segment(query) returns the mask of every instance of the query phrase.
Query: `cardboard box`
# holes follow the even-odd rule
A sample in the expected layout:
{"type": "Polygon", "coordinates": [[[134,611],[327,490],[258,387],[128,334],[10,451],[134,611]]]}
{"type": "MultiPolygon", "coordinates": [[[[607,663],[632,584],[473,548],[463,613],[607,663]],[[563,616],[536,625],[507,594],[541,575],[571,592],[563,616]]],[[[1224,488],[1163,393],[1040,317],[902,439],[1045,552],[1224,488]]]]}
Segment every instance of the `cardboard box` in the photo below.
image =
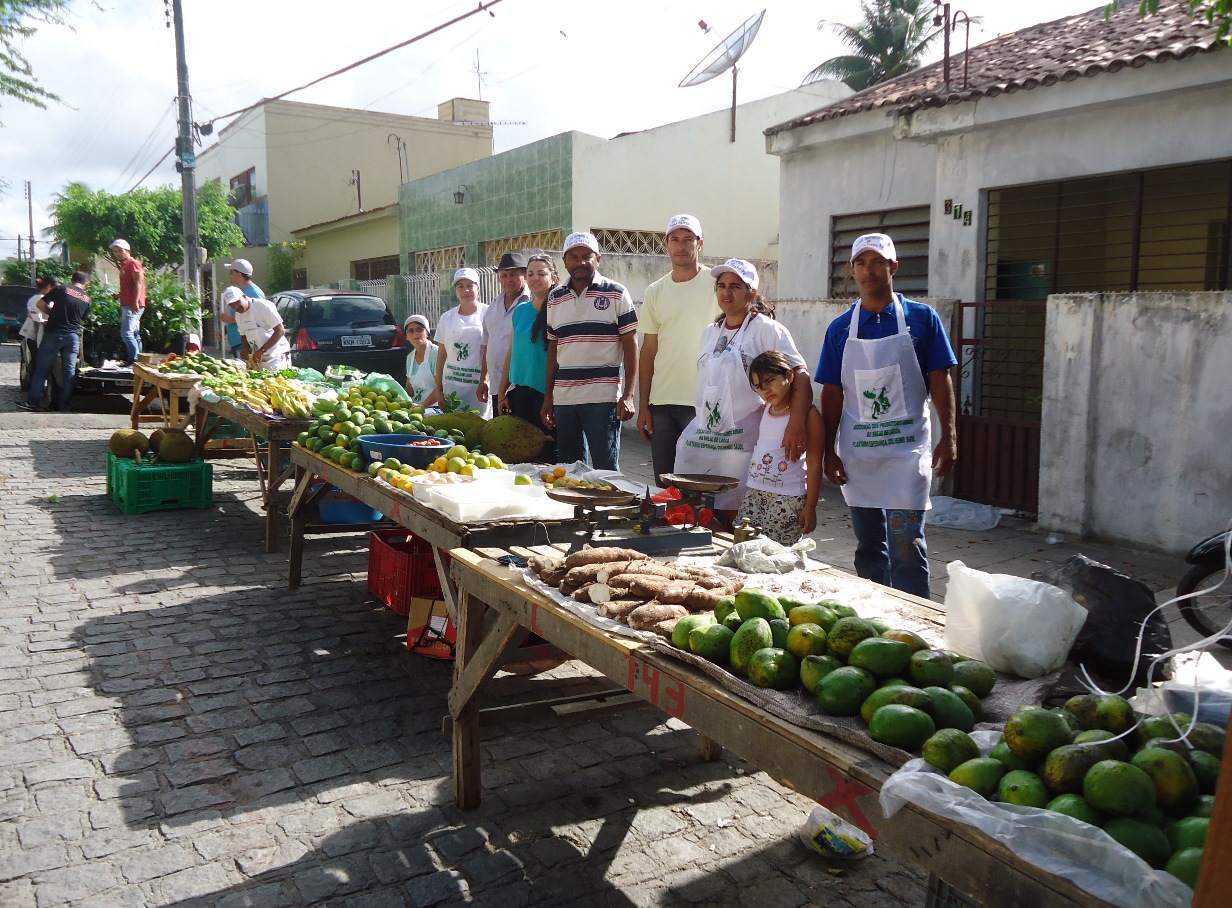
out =
{"type": "Polygon", "coordinates": [[[450,617],[444,600],[419,597],[412,597],[408,610],[407,647],[409,651],[432,658],[453,660],[456,641],[456,626],[450,617]]]}

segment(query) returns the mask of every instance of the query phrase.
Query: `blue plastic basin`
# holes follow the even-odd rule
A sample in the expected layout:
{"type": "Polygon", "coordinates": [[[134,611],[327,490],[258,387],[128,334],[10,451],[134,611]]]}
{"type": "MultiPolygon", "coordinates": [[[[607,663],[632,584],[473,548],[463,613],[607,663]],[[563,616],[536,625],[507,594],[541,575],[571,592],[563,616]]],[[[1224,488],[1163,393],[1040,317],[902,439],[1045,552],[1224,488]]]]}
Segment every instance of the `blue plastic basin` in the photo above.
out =
{"type": "Polygon", "coordinates": [[[447,451],[454,445],[454,441],[437,439],[423,434],[377,434],[359,436],[358,440],[366,460],[372,462],[382,462],[391,457],[416,468],[425,469],[442,454],[447,451]],[[432,445],[413,445],[409,442],[426,440],[436,442],[432,445]]]}

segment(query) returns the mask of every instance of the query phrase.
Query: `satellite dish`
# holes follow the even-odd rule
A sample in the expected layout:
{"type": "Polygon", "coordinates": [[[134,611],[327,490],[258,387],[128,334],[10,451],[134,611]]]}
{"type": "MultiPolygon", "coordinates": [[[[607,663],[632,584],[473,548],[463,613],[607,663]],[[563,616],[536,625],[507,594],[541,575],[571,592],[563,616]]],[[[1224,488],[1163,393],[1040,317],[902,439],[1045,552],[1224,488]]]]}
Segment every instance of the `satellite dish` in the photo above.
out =
{"type": "Polygon", "coordinates": [[[731,141],[735,142],[735,121],[737,70],[736,64],[751,45],[758,31],[766,11],[763,9],[760,13],[752,16],[701,60],[680,83],[678,87],[689,87],[701,84],[715,78],[730,69],[732,73],[731,141]]]}

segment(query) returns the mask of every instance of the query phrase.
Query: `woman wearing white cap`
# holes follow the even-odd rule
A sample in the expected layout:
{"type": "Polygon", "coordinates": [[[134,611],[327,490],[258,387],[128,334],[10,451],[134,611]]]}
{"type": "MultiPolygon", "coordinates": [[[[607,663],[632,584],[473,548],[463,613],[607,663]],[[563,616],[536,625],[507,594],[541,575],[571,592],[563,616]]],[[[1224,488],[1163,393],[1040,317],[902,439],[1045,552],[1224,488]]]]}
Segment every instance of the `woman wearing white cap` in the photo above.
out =
{"type": "Polygon", "coordinates": [[[772,312],[757,294],[759,279],[754,265],[738,258],[712,268],[718,305],[723,314],[706,328],[702,337],[695,400],[697,415],[678,440],[675,471],[740,478],[737,488],[717,494],[714,508],[729,527],[744,495],[751,453],[756,443],[763,401],[750,384],[748,369],[752,360],[763,351],[778,350],[788,358],[799,380],[792,381],[792,412],[784,438],[784,448],[793,461],[804,451],[808,408],[812,401],[812,388],[808,373],[789,331],[775,320],[772,312]]]}
{"type": "Polygon", "coordinates": [[[482,319],[487,306],[478,302],[479,276],[475,268],[463,267],[455,272],[453,284],[458,301],[458,306],[445,312],[439,320],[436,333],[436,342],[439,346],[436,370],[436,392],[440,406],[451,393],[461,400],[463,407],[476,410],[486,419],[491,415],[490,400],[482,402],[478,399],[478,386],[488,378],[484,372],[482,350],[482,319]]]}
{"type": "Polygon", "coordinates": [[[419,314],[411,314],[404,322],[403,329],[411,348],[408,354],[406,388],[413,401],[426,409],[437,407],[439,398],[436,389],[436,377],[440,347],[430,339],[430,322],[426,316],[419,314]]]}

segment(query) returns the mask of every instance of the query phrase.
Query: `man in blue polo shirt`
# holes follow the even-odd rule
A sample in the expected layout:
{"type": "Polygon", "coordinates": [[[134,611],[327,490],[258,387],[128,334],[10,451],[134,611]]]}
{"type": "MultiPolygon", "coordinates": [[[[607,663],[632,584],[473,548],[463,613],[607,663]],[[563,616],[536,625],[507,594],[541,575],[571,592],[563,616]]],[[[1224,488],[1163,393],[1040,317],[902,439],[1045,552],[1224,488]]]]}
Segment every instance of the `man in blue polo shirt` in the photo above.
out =
{"type": "Polygon", "coordinates": [[[851,265],[861,300],[828,327],[815,379],[822,385],[821,408],[825,432],[824,472],[830,481],[840,486],[850,510],[857,545],[854,562],[858,576],[926,599],[930,598],[929,569],[924,530],[932,477],[948,474],[957,456],[953,386],[949,370],[958,363],[937,312],[928,305],[906,299],[891,288],[898,263],[893,240],[883,233],[860,236],[852,247],[851,265]],[[931,444],[930,395],[939,417],[941,435],[935,447],[931,444]]]}

